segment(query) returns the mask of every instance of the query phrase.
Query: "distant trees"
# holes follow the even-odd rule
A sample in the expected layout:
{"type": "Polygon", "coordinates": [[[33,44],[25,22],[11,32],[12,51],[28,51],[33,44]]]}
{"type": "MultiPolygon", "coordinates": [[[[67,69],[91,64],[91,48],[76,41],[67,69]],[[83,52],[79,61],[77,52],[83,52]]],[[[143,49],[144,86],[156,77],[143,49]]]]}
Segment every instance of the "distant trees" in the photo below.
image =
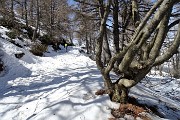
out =
{"type": "MultiPolygon", "coordinates": [[[[180,44],[180,28],[179,7],[177,7],[180,3],[176,0],[159,0],[154,3],[144,0],[140,1],[136,0],[102,0],[90,1],[74,0],[81,4],[90,6],[85,9],[92,9],[93,7],[99,9],[99,15],[96,17],[99,22],[93,22],[96,23],[100,23],[98,30],[93,31],[97,33],[96,40],[96,63],[102,75],[104,80],[105,86],[112,100],[117,102],[126,103],[128,99],[128,93],[130,88],[134,86],[144,78],[149,72],[153,67],[160,65],[171,58],[175,53],[176,55],[180,44]],[[110,72],[112,71],[116,72],[119,78],[114,84],[110,77],[110,72]],[[107,26],[110,26],[108,31],[112,31],[110,34],[112,38],[107,37],[107,26]],[[109,42],[113,43],[113,50],[108,43],[109,42]],[[108,56],[106,60],[103,58],[104,54],[107,54],[108,56]],[[173,26],[176,29],[172,30],[173,26]],[[102,52],[106,50],[106,53],[102,52]],[[106,47],[107,49],[103,49],[106,47]]],[[[173,59],[174,63],[177,59],[173,59]]],[[[93,11],[91,14],[95,12],[93,11]]]]}
{"type": "MultiPolygon", "coordinates": [[[[71,42],[75,34],[85,45],[86,51],[91,57],[95,59],[98,67],[101,72],[107,90],[112,100],[115,101],[125,103],[127,102],[129,89],[141,81],[152,68],[160,65],[171,58],[172,67],[174,76],[178,76],[180,66],[179,55],[180,33],[180,9],[179,7],[180,3],[176,0],[159,0],[154,3],[146,0],[73,0],[77,2],[72,12],[70,5],[69,7],[67,0],[0,0],[0,20],[11,26],[15,26],[17,22],[17,15],[20,21],[24,21],[25,29],[33,28],[29,37],[33,42],[37,39],[41,30],[47,35],[41,38],[48,40],[53,40],[61,38],[69,38],[71,42]],[[111,71],[115,72],[120,78],[114,83],[113,83],[110,76],[111,71]]],[[[46,41],[44,42],[48,43],[50,42],[46,41]]]]}
{"type": "MultiPolygon", "coordinates": [[[[78,0],[74,0],[79,3],[78,4],[75,10],[76,16],[76,21],[78,25],[76,30],[76,34],[78,37],[80,41],[80,43],[85,43],[86,53],[91,55],[90,56],[90,57],[95,60],[95,49],[98,32],[100,25],[100,21],[101,17],[103,17],[104,12],[103,12],[105,8],[104,7],[104,1],[90,0],[84,0],[86,1],[78,0]],[[101,12],[99,11],[101,8],[101,12]]],[[[106,34],[104,34],[103,39],[103,53],[102,55],[104,63],[107,63],[104,61],[108,61],[111,55],[109,46],[110,48],[109,41],[110,41],[109,37],[111,36],[111,32],[109,28],[106,26],[105,25],[106,30],[106,34]]]]}
{"type": "Polygon", "coordinates": [[[3,17],[7,20],[7,22],[12,24],[13,21],[15,16],[14,15],[14,0],[7,0],[9,1],[5,0],[0,0],[0,5],[1,3],[0,8],[0,12],[3,17]]]}
{"type": "Polygon", "coordinates": [[[70,36],[66,34],[69,29],[69,23],[70,19],[69,17],[71,10],[70,6],[68,5],[67,0],[0,0],[0,14],[3,18],[5,21],[9,21],[12,23],[14,22],[15,18],[15,17],[22,18],[23,22],[24,21],[27,28],[31,26],[33,26],[34,27],[32,36],[31,37],[32,41],[36,41],[35,40],[38,36],[39,31],[43,29],[43,31],[47,33],[51,38],[65,37],[68,36],[68,37],[70,36]]]}

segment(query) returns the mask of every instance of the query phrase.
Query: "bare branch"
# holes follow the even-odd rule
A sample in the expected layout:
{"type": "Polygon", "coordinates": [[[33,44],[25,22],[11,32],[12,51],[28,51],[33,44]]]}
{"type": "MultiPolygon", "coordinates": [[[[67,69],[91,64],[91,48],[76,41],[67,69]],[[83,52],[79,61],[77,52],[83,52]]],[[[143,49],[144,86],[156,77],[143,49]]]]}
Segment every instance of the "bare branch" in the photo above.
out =
{"type": "Polygon", "coordinates": [[[94,7],[99,7],[99,5],[98,4],[94,4],[86,2],[83,0],[73,0],[76,2],[82,3],[87,5],[96,6],[94,7]]]}
{"type": "Polygon", "coordinates": [[[101,60],[102,48],[103,39],[105,28],[106,30],[106,22],[110,11],[110,7],[112,2],[113,1],[109,0],[106,7],[104,14],[102,20],[101,18],[100,32],[97,39],[96,48],[96,62],[98,67],[102,72],[103,70],[103,64],[101,60]]]}
{"type": "Polygon", "coordinates": [[[160,0],[158,1],[157,1],[146,15],[145,17],[136,30],[136,32],[134,36],[134,40],[138,35],[138,34],[147,22],[156,9],[160,6],[163,1],[164,0],[160,0]]]}
{"type": "Polygon", "coordinates": [[[165,52],[167,54],[164,54],[156,58],[154,65],[153,63],[154,66],[159,65],[171,58],[176,52],[179,47],[180,43],[180,21],[179,24],[178,29],[179,27],[177,34],[173,43],[170,47],[171,48],[167,48],[169,49],[165,52]]]}

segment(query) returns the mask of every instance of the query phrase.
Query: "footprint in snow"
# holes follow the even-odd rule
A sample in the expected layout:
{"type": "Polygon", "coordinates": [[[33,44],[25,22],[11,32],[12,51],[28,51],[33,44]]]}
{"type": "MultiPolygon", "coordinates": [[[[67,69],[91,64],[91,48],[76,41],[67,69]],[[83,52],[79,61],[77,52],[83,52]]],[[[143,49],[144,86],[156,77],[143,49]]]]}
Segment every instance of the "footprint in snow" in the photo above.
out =
{"type": "Polygon", "coordinates": [[[88,100],[96,98],[94,97],[96,96],[91,93],[85,93],[87,94],[83,94],[83,100],[87,101],[88,100]]]}

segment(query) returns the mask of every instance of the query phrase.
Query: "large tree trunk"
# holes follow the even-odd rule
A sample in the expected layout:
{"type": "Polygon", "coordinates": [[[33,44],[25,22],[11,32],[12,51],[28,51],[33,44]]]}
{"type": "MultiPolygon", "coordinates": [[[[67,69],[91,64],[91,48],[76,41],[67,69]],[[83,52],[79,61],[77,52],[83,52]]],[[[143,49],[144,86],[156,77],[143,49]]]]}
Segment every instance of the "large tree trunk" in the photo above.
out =
{"type": "MultiPolygon", "coordinates": [[[[173,42],[171,46],[168,50],[167,54],[163,55],[159,55],[162,45],[162,44],[166,37],[168,30],[168,25],[173,5],[176,3],[176,0],[166,0],[168,1],[159,0],[146,15],[142,22],[140,23],[131,39],[131,42],[126,45],[121,51],[117,51],[115,55],[111,57],[107,66],[104,66],[101,57],[102,51],[103,37],[105,33],[105,29],[106,23],[110,10],[111,0],[109,0],[103,15],[101,18],[101,23],[99,36],[97,40],[96,55],[96,62],[98,67],[102,73],[106,89],[110,90],[109,94],[111,99],[116,102],[127,103],[128,101],[128,93],[130,88],[134,86],[139,82],[146,76],[153,66],[157,65],[165,61],[171,57],[175,52],[178,48],[180,43],[180,29],[179,29],[173,42]],[[120,74],[120,78],[113,84],[110,77],[110,71],[113,69],[116,62],[118,62],[118,69],[120,74]],[[148,41],[153,33],[155,33],[154,38],[150,42],[148,41]],[[154,12],[155,12],[154,17],[150,18],[154,12]],[[145,56],[145,58],[141,58],[140,56],[145,56]],[[138,53],[141,52],[141,55],[138,53]]],[[[134,5],[133,21],[136,22],[138,21],[137,14],[137,5],[134,5]]],[[[136,0],[132,3],[135,4],[136,0]]]]}

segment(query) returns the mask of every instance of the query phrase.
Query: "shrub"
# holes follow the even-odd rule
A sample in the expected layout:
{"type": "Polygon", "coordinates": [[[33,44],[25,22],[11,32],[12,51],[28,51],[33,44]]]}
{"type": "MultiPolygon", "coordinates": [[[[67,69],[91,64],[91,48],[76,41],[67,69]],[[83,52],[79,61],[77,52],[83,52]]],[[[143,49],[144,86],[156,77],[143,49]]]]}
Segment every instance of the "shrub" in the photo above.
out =
{"type": "Polygon", "coordinates": [[[43,54],[47,49],[47,45],[41,44],[42,43],[38,43],[34,44],[31,48],[30,53],[31,51],[34,55],[39,56],[43,56],[43,54]]]}
{"type": "Polygon", "coordinates": [[[15,29],[10,30],[12,31],[6,32],[6,34],[9,38],[14,39],[18,36],[19,36],[19,31],[15,29]]]}
{"type": "Polygon", "coordinates": [[[52,40],[53,38],[46,34],[40,37],[39,38],[39,39],[43,44],[50,45],[52,44],[52,40]]]}
{"type": "Polygon", "coordinates": [[[68,46],[76,46],[72,43],[68,43],[68,46]]]}
{"type": "Polygon", "coordinates": [[[12,29],[14,27],[15,23],[12,21],[8,19],[1,18],[0,21],[0,25],[1,25],[8,28],[8,29],[12,29]]]}
{"type": "Polygon", "coordinates": [[[27,29],[27,34],[30,39],[33,37],[33,32],[34,32],[32,28],[30,27],[24,27],[26,31],[27,29]]]}
{"type": "Polygon", "coordinates": [[[180,70],[178,69],[174,69],[171,73],[173,77],[179,79],[180,77],[180,70]]]}

